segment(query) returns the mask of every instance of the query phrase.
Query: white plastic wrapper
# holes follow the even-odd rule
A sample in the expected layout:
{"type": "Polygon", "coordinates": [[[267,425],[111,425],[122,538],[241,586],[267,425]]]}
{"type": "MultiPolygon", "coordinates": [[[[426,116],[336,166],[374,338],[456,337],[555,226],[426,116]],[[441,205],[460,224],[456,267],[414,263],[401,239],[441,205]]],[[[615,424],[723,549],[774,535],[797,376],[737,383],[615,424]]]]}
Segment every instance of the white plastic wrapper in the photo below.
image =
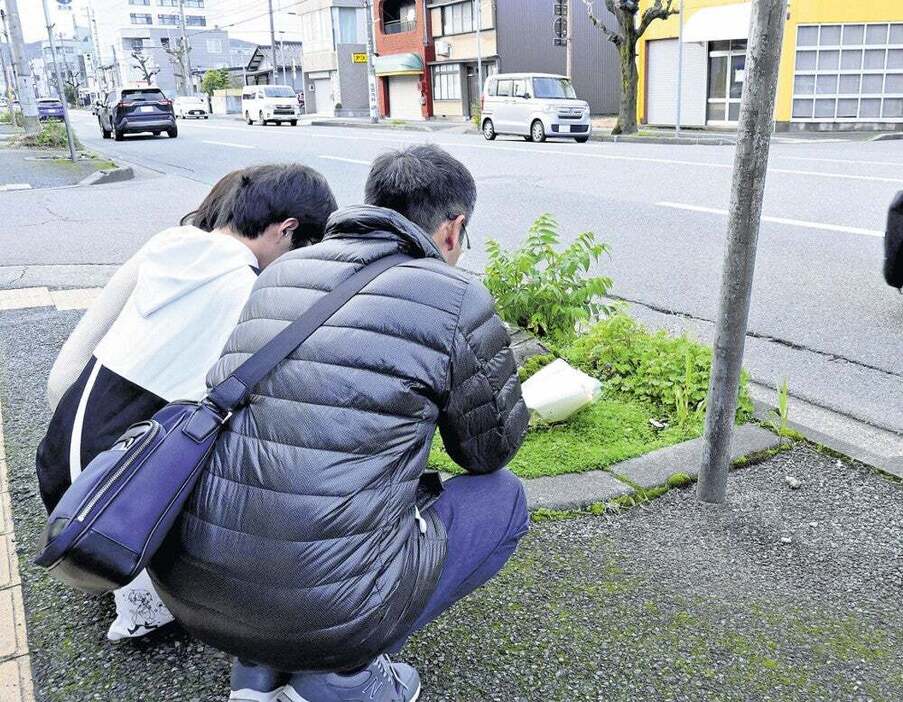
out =
{"type": "Polygon", "coordinates": [[[112,641],[143,636],[173,621],[173,617],[157,594],[150,578],[146,571],[142,571],[131,583],[115,591],[114,596],[117,615],[107,634],[107,638],[112,641]]]}
{"type": "Polygon", "coordinates": [[[522,392],[525,403],[531,413],[531,420],[549,423],[562,422],[575,413],[599,399],[602,391],[601,381],[575,368],[562,359],[557,359],[540,370],[523,383],[522,392]]]}

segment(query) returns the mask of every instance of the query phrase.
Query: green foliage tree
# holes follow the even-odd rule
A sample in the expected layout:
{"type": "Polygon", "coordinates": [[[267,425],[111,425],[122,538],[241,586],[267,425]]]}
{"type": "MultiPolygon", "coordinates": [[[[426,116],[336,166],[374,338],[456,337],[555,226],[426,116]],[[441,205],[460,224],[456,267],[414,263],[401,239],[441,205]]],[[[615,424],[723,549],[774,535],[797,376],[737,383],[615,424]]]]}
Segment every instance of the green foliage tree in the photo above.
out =
{"type": "Polygon", "coordinates": [[[215,90],[227,89],[230,85],[230,75],[228,70],[224,68],[208,70],[204,75],[201,85],[202,91],[212,97],[215,90]]]}
{"type": "Polygon", "coordinates": [[[502,318],[539,336],[564,341],[573,337],[578,323],[594,319],[609,312],[609,308],[600,301],[612,286],[612,280],[604,276],[588,276],[589,271],[609,249],[605,244],[597,242],[592,232],[585,232],[578,235],[575,241],[561,251],[555,250],[559,242],[558,223],[550,214],[543,214],[533,223],[523,246],[511,251],[503,250],[497,241],[486,242],[489,259],[484,282],[496,301],[497,308],[502,318]]]}

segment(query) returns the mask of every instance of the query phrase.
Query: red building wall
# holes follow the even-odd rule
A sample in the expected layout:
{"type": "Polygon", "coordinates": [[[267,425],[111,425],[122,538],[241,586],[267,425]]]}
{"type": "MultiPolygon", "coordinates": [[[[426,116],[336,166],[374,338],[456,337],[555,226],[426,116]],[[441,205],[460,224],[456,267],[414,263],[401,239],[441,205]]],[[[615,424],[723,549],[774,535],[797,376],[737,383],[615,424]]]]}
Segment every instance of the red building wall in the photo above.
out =
{"type": "MultiPolygon", "coordinates": [[[[378,0],[374,5],[377,16],[375,27],[375,49],[378,56],[405,53],[414,53],[420,56],[424,65],[424,73],[420,81],[421,94],[423,98],[421,109],[424,118],[432,117],[433,111],[429,62],[435,60],[435,53],[431,35],[430,19],[425,0],[415,0],[416,26],[413,31],[388,35],[383,32],[383,7],[385,0],[378,0]]],[[[387,117],[390,111],[388,81],[384,76],[378,79],[377,91],[379,112],[382,117],[387,117]]]]}

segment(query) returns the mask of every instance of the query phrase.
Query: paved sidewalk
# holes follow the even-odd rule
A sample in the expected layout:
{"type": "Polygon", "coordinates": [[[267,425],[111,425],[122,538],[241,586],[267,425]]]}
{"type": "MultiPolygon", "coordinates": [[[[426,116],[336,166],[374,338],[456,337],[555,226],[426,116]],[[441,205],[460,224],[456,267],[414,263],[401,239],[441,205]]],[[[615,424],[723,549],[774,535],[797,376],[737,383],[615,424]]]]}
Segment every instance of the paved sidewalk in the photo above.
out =
{"type": "Polygon", "coordinates": [[[15,190],[57,187],[76,185],[87,176],[103,168],[111,167],[112,163],[106,159],[83,158],[73,164],[65,154],[29,149],[10,149],[0,147],[0,192],[15,190]]]}

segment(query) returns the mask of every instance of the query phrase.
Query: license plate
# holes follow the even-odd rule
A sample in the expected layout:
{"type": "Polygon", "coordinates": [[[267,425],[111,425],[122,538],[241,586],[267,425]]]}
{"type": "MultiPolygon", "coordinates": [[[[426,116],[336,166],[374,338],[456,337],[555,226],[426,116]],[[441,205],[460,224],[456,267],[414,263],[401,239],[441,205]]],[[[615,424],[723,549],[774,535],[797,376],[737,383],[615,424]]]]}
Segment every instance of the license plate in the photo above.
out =
{"type": "Polygon", "coordinates": [[[571,129],[571,125],[560,125],[559,128],[559,132],[564,133],[570,133],[571,129]]]}
{"type": "Polygon", "coordinates": [[[154,107],[150,106],[141,106],[139,109],[140,112],[145,113],[149,113],[154,111],[154,107]]]}

